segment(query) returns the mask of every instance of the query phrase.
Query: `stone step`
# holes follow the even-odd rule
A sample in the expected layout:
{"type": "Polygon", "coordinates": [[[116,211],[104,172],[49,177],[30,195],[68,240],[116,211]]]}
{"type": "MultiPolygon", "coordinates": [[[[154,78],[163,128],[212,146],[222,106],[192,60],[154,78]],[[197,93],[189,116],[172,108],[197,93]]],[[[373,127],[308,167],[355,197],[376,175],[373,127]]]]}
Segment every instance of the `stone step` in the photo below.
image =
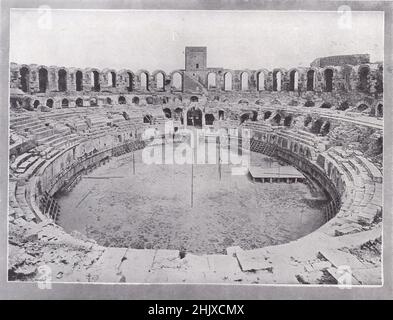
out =
{"type": "Polygon", "coordinates": [[[56,139],[61,135],[57,134],[53,134],[51,135],[37,140],[38,145],[47,144],[51,141],[56,139]]]}

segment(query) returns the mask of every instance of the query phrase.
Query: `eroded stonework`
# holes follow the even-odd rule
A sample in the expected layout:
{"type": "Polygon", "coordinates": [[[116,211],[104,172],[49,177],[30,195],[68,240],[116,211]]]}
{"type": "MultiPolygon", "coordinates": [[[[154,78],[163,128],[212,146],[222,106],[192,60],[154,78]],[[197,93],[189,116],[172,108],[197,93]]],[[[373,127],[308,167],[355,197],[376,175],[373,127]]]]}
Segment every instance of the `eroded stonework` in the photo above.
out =
{"type": "Polygon", "coordinates": [[[40,280],[40,266],[50,266],[52,281],[113,282],[169,282],[301,284],[339,284],[341,266],[350,266],[352,284],[372,285],[381,284],[381,265],[383,109],[382,63],[370,63],[368,55],[358,55],[318,58],[308,67],[267,70],[233,70],[206,67],[206,47],[187,47],[185,69],[167,73],[158,70],[151,73],[145,70],[82,69],[50,66],[10,64],[10,117],[9,236],[9,280],[40,280]],[[82,175],[118,156],[144,148],[148,142],[142,134],[149,127],[162,133],[168,121],[177,130],[192,127],[228,130],[238,128],[251,129],[251,150],[279,159],[297,168],[317,187],[322,189],[329,195],[329,202],[325,209],[326,223],[316,231],[298,240],[280,245],[251,250],[229,247],[226,255],[201,255],[185,254],[178,250],[164,250],[103,247],[79,234],[68,234],[55,223],[59,211],[54,196],[59,190],[72,189],[82,175]]]}

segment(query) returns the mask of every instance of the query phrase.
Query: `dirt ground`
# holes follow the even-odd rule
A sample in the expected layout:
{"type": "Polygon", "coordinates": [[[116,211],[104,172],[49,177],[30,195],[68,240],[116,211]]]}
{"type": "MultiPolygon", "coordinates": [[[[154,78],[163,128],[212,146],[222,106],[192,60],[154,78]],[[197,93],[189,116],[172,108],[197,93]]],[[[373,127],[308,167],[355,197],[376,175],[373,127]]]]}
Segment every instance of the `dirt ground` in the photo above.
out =
{"type": "MultiPolygon", "coordinates": [[[[106,246],[141,248],[184,249],[188,252],[200,254],[224,253],[228,246],[237,246],[248,249],[283,243],[299,238],[315,230],[324,223],[323,214],[318,201],[312,197],[306,184],[266,183],[253,183],[247,175],[231,175],[231,165],[222,165],[221,181],[219,178],[218,165],[194,164],[194,200],[191,208],[191,165],[149,164],[142,163],[142,151],[135,152],[135,176],[133,172],[133,163],[131,154],[112,159],[107,165],[98,168],[89,174],[90,178],[85,178],[70,192],[59,199],[61,210],[59,223],[68,232],[76,230],[106,246]],[[107,178],[94,179],[90,176],[107,178]]],[[[257,153],[252,153],[252,165],[279,165],[265,156],[257,153]]]]}

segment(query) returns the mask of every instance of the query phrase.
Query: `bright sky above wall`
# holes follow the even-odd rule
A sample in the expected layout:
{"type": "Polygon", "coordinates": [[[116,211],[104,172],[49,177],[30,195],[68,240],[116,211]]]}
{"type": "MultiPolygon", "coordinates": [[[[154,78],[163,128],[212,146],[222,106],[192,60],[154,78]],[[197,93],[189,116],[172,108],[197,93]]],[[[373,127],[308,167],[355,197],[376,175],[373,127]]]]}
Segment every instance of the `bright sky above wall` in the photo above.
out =
{"type": "Polygon", "coordinates": [[[18,9],[11,11],[10,61],[20,63],[32,63],[70,67],[89,67],[121,69],[128,68],[132,70],[145,69],[149,71],[161,69],[167,72],[184,68],[184,46],[207,46],[208,60],[208,67],[221,67],[233,69],[251,69],[283,67],[288,69],[297,66],[308,66],[315,58],[324,56],[359,53],[369,53],[372,61],[383,61],[383,12],[351,12],[350,16],[335,12],[265,11],[160,11],[49,10],[18,9]]]}

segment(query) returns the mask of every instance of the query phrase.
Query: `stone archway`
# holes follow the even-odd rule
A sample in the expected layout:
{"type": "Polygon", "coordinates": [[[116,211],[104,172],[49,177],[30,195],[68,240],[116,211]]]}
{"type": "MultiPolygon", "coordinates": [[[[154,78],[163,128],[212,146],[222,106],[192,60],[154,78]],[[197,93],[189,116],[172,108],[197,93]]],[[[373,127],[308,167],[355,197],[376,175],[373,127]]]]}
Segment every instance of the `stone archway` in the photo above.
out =
{"type": "Polygon", "coordinates": [[[190,108],[187,112],[187,125],[191,126],[200,127],[202,126],[202,111],[198,108],[192,107],[194,108],[190,108]]]}

